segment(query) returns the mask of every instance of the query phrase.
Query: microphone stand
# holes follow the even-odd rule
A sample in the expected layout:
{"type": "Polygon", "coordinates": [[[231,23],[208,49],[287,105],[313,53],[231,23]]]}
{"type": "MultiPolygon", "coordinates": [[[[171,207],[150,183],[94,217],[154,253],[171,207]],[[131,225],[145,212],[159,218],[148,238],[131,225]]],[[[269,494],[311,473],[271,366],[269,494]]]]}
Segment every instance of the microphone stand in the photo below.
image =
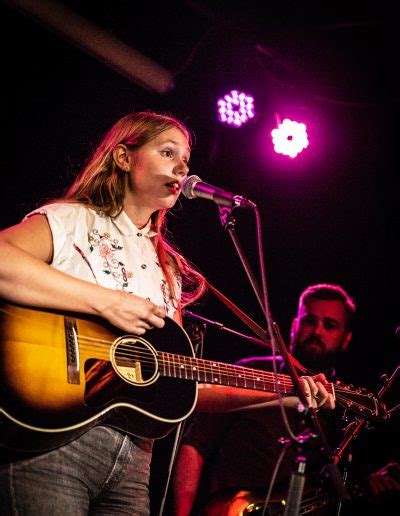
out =
{"type": "Polygon", "coordinates": [[[196,319],[202,322],[206,325],[213,326],[222,331],[225,331],[234,334],[234,335],[247,340],[252,343],[260,345],[263,347],[271,348],[268,344],[262,340],[249,335],[244,334],[230,328],[217,321],[213,321],[190,311],[185,308],[183,311],[183,315],[196,319]]]}
{"type": "Polygon", "coordinates": [[[289,357],[287,348],[282,338],[277,324],[271,321],[271,316],[262,296],[253,272],[235,233],[235,221],[233,217],[233,210],[240,205],[236,204],[231,207],[222,206],[218,207],[220,219],[223,227],[229,233],[259,303],[267,321],[272,344],[277,343],[280,352],[301,402],[302,415],[307,418],[314,431],[301,436],[296,439],[299,453],[296,460],[298,465],[297,472],[292,473],[284,516],[298,516],[305,480],[305,471],[308,451],[305,451],[305,444],[315,445],[318,436],[322,444],[321,451],[325,454],[327,461],[327,469],[339,500],[344,500],[350,498],[342,479],[337,465],[333,460],[333,455],[325,435],[318,420],[316,409],[309,407],[307,397],[301,380],[289,357]]]}
{"type": "Polygon", "coordinates": [[[235,232],[235,220],[233,217],[233,211],[236,206],[232,208],[227,207],[223,206],[219,206],[218,209],[221,222],[224,229],[227,230],[232,240],[238,255],[241,261],[260,306],[263,313],[265,312],[265,309],[260,290],[258,286],[257,281],[249,263],[239,242],[235,232]]]}

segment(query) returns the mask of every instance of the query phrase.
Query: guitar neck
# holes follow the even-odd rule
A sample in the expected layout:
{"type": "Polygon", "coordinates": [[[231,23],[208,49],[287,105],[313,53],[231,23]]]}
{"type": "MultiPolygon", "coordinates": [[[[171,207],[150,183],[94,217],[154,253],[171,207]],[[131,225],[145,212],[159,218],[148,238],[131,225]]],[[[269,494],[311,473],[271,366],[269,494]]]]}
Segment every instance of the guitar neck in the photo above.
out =
{"type": "MultiPolygon", "coordinates": [[[[295,390],[290,376],[283,374],[277,374],[256,369],[229,364],[208,360],[173,354],[165,352],[158,353],[160,375],[164,376],[197,381],[201,383],[208,383],[276,393],[279,390],[283,395],[295,394],[295,390]]],[[[326,387],[329,393],[333,393],[333,384],[329,383],[326,387]]]]}

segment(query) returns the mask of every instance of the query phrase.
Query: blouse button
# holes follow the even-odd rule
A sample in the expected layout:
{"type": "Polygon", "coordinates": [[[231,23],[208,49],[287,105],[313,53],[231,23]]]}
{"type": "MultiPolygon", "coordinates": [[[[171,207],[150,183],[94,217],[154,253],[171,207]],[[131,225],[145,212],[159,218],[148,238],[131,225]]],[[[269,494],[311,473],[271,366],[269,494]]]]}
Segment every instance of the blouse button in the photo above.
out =
{"type": "Polygon", "coordinates": [[[140,233],[139,231],[137,234],[138,237],[141,237],[142,235],[141,231],[140,233]]]}
{"type": "Polygon", "coordinates": [[[141,267],[142,269],[146,269],[147,267],[147,265],[146,264],[142,264],[141,267]]]}

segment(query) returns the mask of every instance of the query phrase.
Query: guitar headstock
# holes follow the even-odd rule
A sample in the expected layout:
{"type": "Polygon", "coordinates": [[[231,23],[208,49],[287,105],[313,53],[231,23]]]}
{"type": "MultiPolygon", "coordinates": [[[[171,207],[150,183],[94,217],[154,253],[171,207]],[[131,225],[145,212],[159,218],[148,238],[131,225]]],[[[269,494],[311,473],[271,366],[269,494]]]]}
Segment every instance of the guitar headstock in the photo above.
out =
{"type": "Polygon", "coordinates": [[[356,387],[344,384],[339,381],[334,384],[334,387],[336,402],[345,408],[352,411],[361,416],[368,419],[379,420],[383,420],[388,419],[389,415],[384,404],[380,401],[371,393],[364,388],[356,387]]]}

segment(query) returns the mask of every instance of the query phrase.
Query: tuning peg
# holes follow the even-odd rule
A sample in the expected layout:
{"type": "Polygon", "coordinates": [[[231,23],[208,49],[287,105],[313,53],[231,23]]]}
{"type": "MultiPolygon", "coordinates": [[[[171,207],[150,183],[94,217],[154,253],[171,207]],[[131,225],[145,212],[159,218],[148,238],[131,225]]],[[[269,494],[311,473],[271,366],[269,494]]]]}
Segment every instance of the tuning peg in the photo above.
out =
{"type": "Polygon", "coordinates": [[[347,384],[349,385],[344,385],[343,387],[344,389],[354,391],[354,385],[352,384],[347,384]]]}
{"type": "Polygon", "coordinates": [[[351,419],[347,410],[346,408],[343,412],[342,418],[341,418],[343,422],[343,423],[347,424],[350,423],[351,419]]]}

